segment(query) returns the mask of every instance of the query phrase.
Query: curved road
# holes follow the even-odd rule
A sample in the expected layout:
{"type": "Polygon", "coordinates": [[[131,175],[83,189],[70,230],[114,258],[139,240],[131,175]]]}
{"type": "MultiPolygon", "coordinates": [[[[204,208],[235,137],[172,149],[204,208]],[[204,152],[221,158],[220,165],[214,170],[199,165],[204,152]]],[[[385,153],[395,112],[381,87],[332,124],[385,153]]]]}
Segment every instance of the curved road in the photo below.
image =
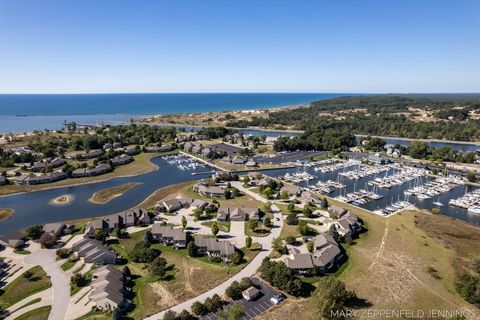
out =
{"type": "MultiPolygon", "coordinates": [[[[249,264],[245,266],[242,270],[232,277],[216,287],[196,297],[181,303],[169,309],[163,311],[146,318],[144,319],[153,320],[161,320],[164,314],[167,310],[171,310],[179,313],[185,309],[190,310],[193,303],[198,301],[202,302],[207,298],[213,296],[214,294],[223,295],[227,287],[231,285],[234,281],[239,281],[243,278],[252,276],[260,266],[264,258],[268,256],[272,250],[272,242],[274,238],[279,238],[281,230],[283,226],[283,217],[278,207],[272,204],[272,210],[275,218],[273,219],[273,226],[270,236],[258,238],[257,237],[253,238],[254,242],[258,242],[262,245],[262,249],[249,264]]],[[[231,182],[232,186],[236,187],[241,191],[257,200],[265,203],[268,201],[256,193],[255,193],[243,187],[242,182],[231,182]]]]}
{"type": "Polygon", "coordinates": [[[55,250],[41,249],[40,250],[32,253],[25,257],[25,263],[41,266],[50,278],[52,283],[53,293],[52,309],[51,310],[48,319],[51,320],[64,320],[68,306],[70,297],[70,279],[56,261],[55,250]]]}

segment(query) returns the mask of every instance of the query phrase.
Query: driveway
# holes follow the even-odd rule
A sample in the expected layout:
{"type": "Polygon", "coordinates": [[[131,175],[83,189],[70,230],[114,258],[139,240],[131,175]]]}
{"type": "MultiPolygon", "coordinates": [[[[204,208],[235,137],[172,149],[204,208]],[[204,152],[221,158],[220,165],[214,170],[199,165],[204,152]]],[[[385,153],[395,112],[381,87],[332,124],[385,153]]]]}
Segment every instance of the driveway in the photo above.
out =
{"type": "MultiPolygon", "coordinates": [[[[239,281],[245,277],[250,277],[255,274],[256,271],[260,266],[264,258],[269,256],[272,250],[272,240],[279,237],[283,223],[283,218],[278,207],[272,204],[272,209],[274,216],[273,222],[273,227],[270,234],[266,237],[258,238],[253,238],[253,242],[258,242],[262,244],[262,249],[251,262],[235,275],[216,287],[202,294],[168,309],[173,311],[179,313],[185,309],[190,310],[193,303],[198,301],[203,303],[205,299],[214,295],[214,294],[223,295],[227,287],[228,287],[235,281],[239,281]],[[276,218],[280,218],[277,222],[276,218]]],[[[232,182],[232,186],[236,187],[242,192],[249,195],[258,200],[265,203],[267,200],[255,193],[243,187],[242,182],[232,182]]],[[[164,313],[168,310],[165,310],[144,319],[155,320],[162,320],[164,313]]]]}
{"type": "Polygon", "coordinates": [[[52,283],[53,295],[52,307],[48,320],[64,320],[70,298],[70,279],[63,271],[56,261],[55,250],[42,249],[30,254],[25,257],[25,263],[33,265],[40,265],[50,278],[52,283]]]}

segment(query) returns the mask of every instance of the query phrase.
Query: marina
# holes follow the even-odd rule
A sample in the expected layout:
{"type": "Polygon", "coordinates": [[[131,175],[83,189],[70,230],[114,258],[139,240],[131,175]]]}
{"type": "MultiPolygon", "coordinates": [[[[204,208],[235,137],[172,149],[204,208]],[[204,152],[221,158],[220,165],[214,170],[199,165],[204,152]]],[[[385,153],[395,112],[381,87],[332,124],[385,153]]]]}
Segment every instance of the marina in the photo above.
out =
{"type": "Polygon", "coordinates": [[[364,165],[355,160],[328,159],[302,165],[291,169],[265,171],[266,174],[297,185],[303,189],[329,196],[343,202],[363,208],[380,215],[387,216],[409,208],[416,207],[429,210],[436,208],[443,214],[475,224],[480,224],[480,214],[476,213],[480,204],[473,199],[480,201],[480,190],[476,187],[466,185],[462,178],[447,173],[443,176],[433,176],[423,169],[399,165],[395,163],[387,165],[364,165]],[[470,202],[467,208],[449,203],[451,199],[456,199],[465,195],[469,195],[470,202]]]}

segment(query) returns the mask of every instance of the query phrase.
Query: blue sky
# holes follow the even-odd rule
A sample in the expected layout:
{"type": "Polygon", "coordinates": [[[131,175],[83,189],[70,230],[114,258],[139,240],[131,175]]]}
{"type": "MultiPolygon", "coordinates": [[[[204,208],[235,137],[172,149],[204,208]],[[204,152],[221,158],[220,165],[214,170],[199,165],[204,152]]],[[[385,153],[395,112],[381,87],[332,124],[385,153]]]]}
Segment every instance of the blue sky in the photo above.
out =
{"type": "Polygon", "coordinates": [[[459,92],[480,92],[480,1],[457,0],[341,1],[224,0],[160,1],[80,0],[76,1],[0,0],[0,93],[165,92],[459,92]]]}

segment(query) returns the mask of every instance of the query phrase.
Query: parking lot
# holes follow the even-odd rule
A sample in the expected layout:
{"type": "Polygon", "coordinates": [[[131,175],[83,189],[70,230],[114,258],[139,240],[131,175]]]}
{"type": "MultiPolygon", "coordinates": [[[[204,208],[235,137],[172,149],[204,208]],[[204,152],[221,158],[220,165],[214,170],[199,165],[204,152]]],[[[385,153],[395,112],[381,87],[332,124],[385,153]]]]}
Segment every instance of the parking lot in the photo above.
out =
{"type": "MultiPolygon", "coordinates": [[[[235,301],[233,303],[241,303],[244,307],[245,311],[245,315],[242,319],[246,320],[251,319],[262,314],[274,305],[270,300],[278,291],[266,284],[262,281],[256,278],[252,278],[253,283],[256,288],[261,292],[260,296],[250,302],[243,298],[235,301]]],[[[200,319],[205,320],[216,320],[217,318],[213,312],[204,316],[200,317],[200,319]]],[[[232,302],[225,307],[227,308],[231,307],[232,302]]]]}

